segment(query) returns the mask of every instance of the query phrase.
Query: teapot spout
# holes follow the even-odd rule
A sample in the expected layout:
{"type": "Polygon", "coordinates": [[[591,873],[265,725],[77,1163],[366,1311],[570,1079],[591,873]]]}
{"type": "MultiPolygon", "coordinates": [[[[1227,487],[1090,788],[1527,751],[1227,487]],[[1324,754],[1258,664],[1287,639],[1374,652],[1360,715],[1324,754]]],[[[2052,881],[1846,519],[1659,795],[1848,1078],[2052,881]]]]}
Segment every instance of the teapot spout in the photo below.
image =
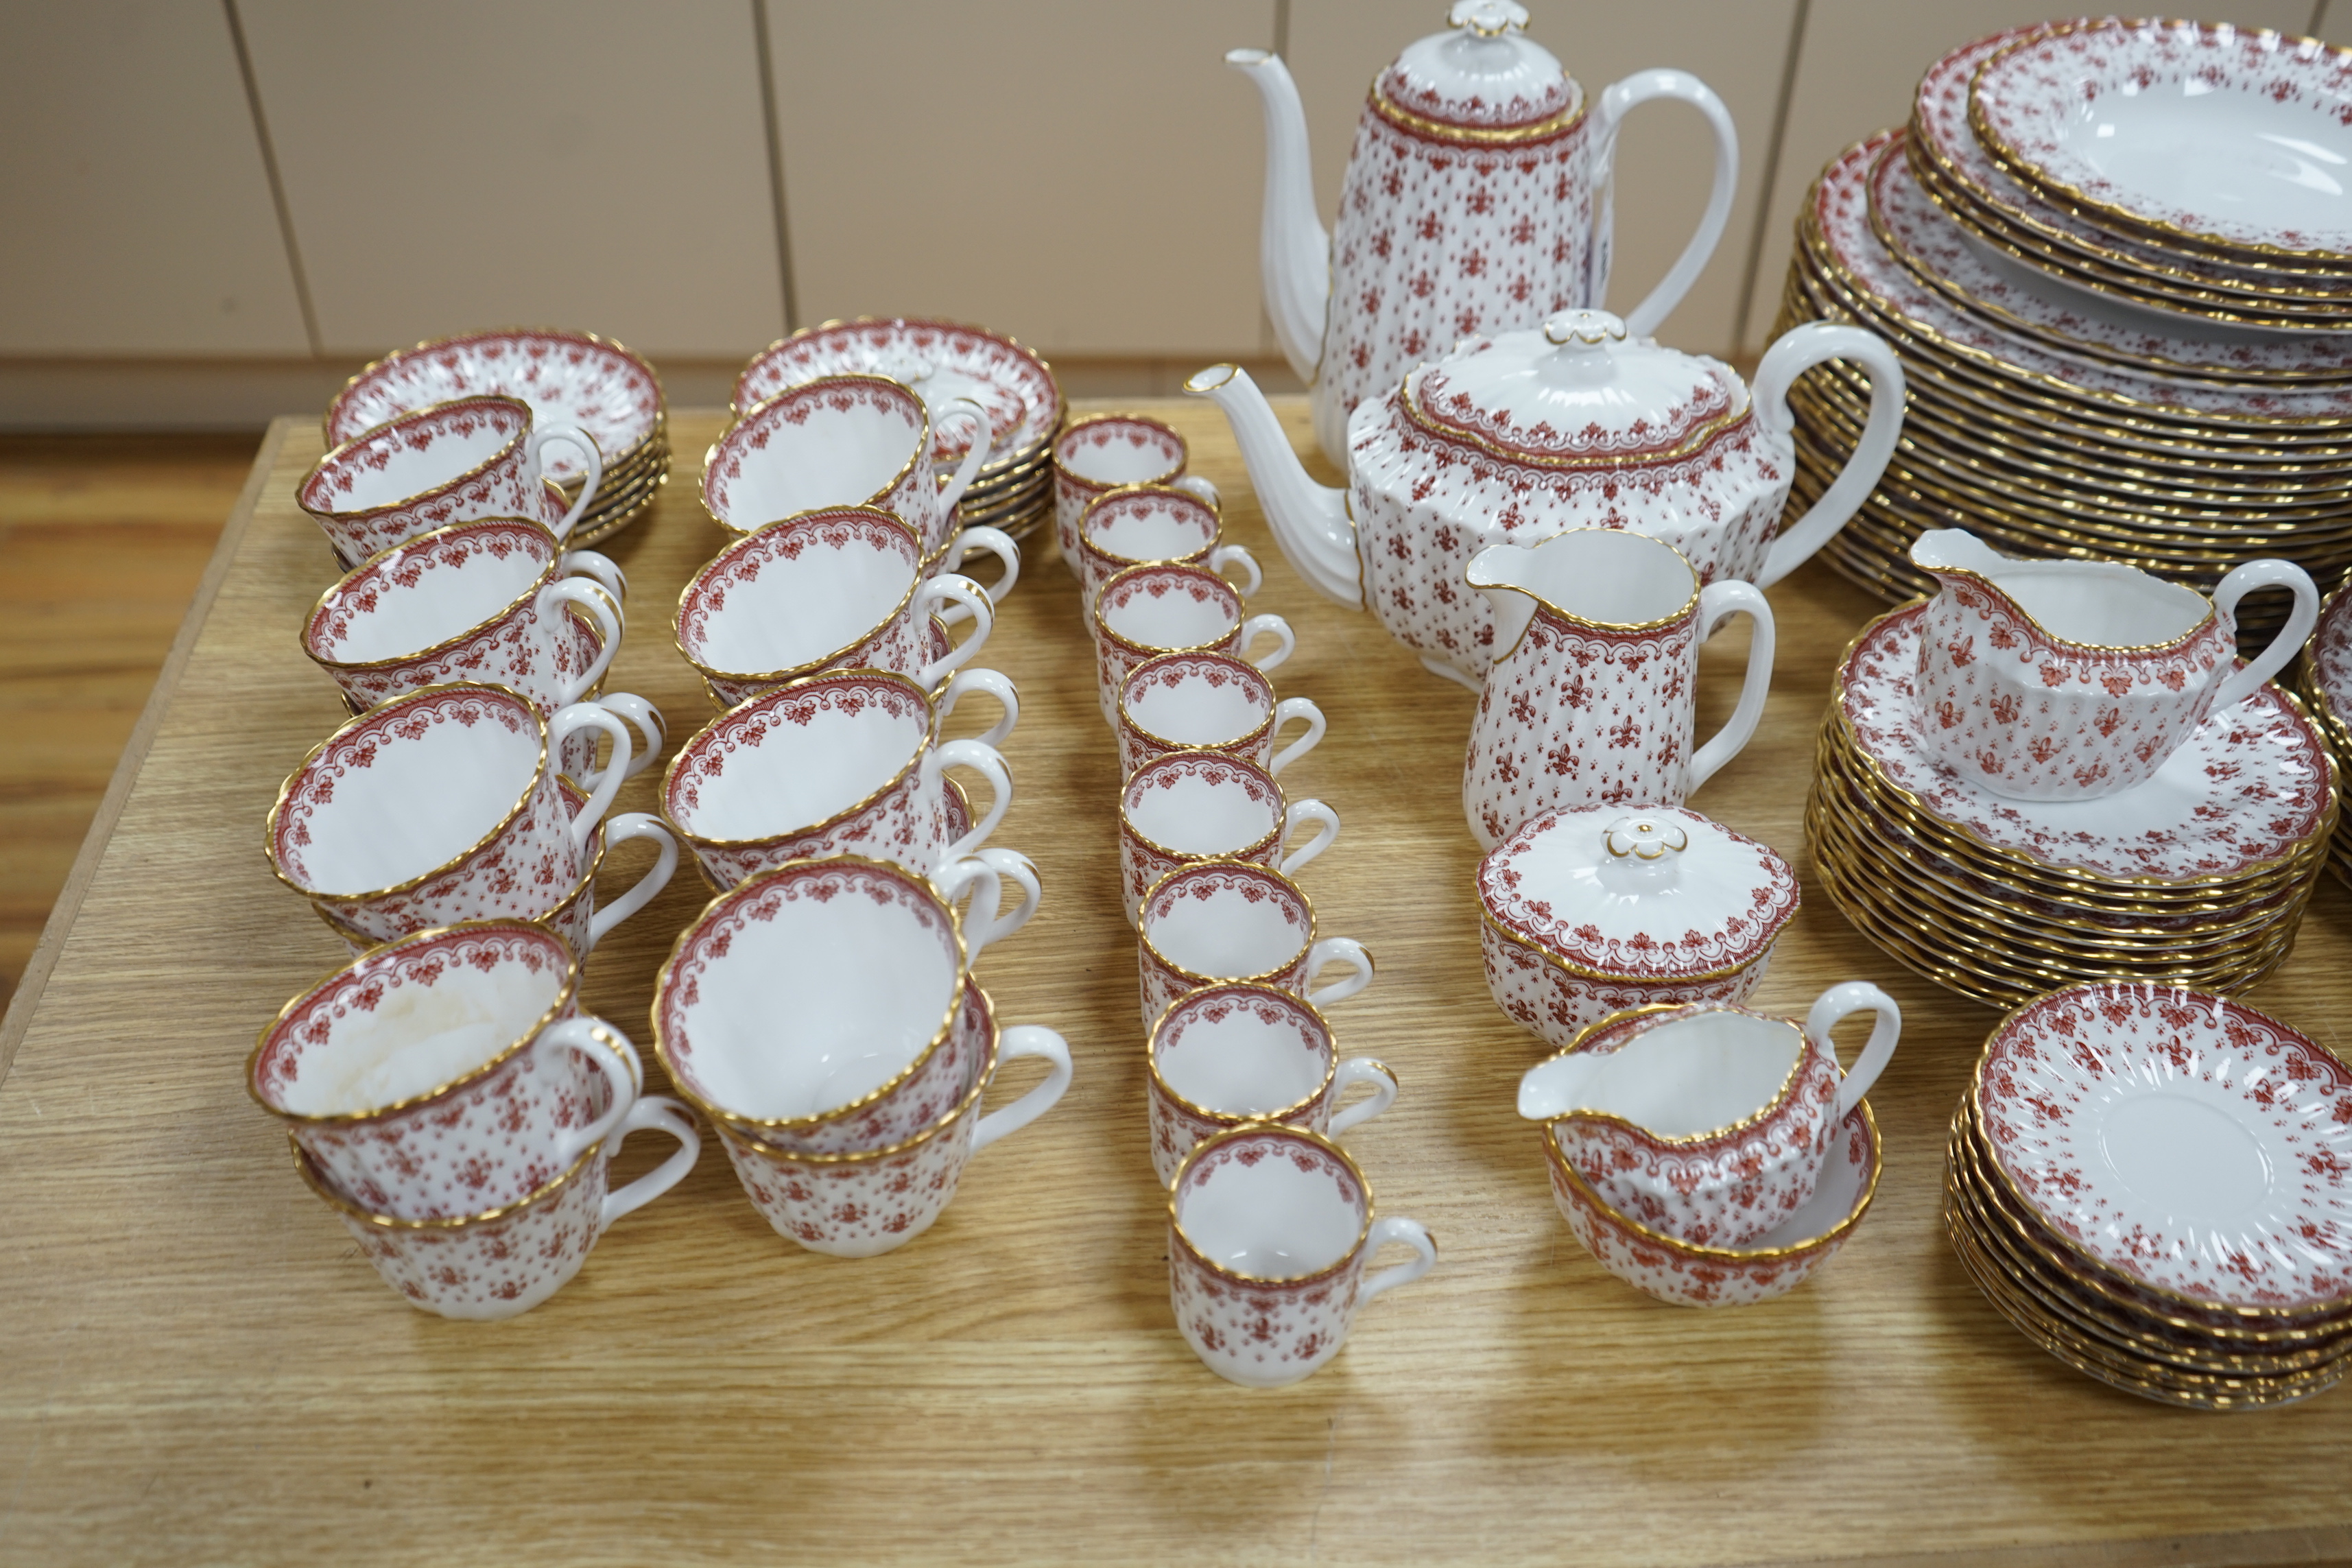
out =
{"type": "Polygon", "coordinates": [[[1244,48],[1228,51],[1224,60],[1248,77],[1260,94],[1266,137],[1266,167],[1261,235],[1262,289],[1265,308],[1286,357],[1302,381],[1314,382],[1322,352],[1329,285],[1329,238],[1316,211],[1307,128],[1297,87],[1280,58],[1265,50],[1244,48]]]}
{"type": "Polygon", "coordinates": [[[1351,609],[1363,607],[1355,529],[1349,513],[1347,491],[1317,484],[1305,470],[1274,412],[1244,370],[1223,363],[1193,374],[1183,385],[1188,395],[1210,397],[1223,411],[1235,436],[1255,489],[1278,544],[1295,569],[1317,590],[1351,609]]]}

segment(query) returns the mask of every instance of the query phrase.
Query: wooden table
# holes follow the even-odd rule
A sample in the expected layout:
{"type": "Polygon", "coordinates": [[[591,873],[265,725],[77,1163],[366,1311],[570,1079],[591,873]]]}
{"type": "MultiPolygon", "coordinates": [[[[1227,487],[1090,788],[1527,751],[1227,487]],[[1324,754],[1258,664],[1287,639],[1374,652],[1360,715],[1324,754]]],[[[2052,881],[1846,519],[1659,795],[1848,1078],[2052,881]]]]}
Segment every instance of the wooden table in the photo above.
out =
{"type": "MultiPolygon", "coordinates": [[[[1005,1560],[1618,1560],[1656,1563],[1856,1557],[2005,1563],[2274,1562],[2352,1556],[2352,1394],[2255,1416],[2207,1416],[2142,1403],[2066,1371],[2009,1330],[1968,1284],[1938,1232],[1939,1135],[1993,1014],[1913,980],[1810,898],[1757,1001],[1797,1014],[1828,983],[1870,977],[1896,993],[1909,1026],[1875,1095],[1888,1165],[1874,1213],[1822,1276],[1780,1300],[1711,1313],[1658,1304],[1590,1259],[1552,1209],[1535,1131],[1513,1114],[1515,1079],[1541,1049],[1498,1014],[1483,989],[1457,770],[1473,697],[1428,675],[1370,618],[1319,600],[1278,562],[1220,417],[1201,404],[1152,405],[1183,429],[1270,579],[1257,604],[1290,617],[1301,647],[1276,683],[1325,707],[1331,737],[1285,778],[1343,815],[1338,846],[1305,873],[1326,931],[1366,941],[1381,965],[1374,989],[1333,1011],[1344,1047],[1387,1060],[1404,1085],[1394,1110],[1349,1137],[1385,1211],[1421,1217],[1440,1240],[1438,1268],[1366,1309],[1343,1355],[1304,1385],[1270,1393],[1227,1386],[1193,1360],[1168,1309],[1163,1201],[1147,1163],[1133,948],[1115,892],[1114,761],[1068,577],[1040,551],[983,659],[1020,683],[1016,801],[997,839],[1036,858],[1045,910],[982,966],[1003,1016],[1065,1033],[1078,1076],[1056,1111],[978,1160],[942,1222],[903,1251],[857,1263],[801,1252],[767,1228],[714,1148],[679,1190],[614,1227],[568,1289],[519,1321],[456,1324],[407,1309],[294,1175],[280,1130],[246,1097],[240,1071],[257,1029],[342,951],[263,864],[260,824],[278,780],[340,718],[334,689],[298,650],[298,622],[334,572],[291,491],[321,445],[314,419],[277,424],[0,1040],[0,1560],[30,1563],[1005,1560]]],[[[1831,659],[1875,605],[1816,566],[1775,588],[1781,639],[1776,691],[1759,737],[1696,804],[1804,865],[1800,816],[1831,659]]],[[[678,471],[656,516],[609,547],[631,574],[636,621],[611,682],[655,700],[682,739],[709,711],[665,625],[682,581],[721,543],[692,482],[718,415],[677,413],[678,471]]],[[[2352,953],[2352,904],[2324,888],[2294,962],[2252,999],[2336,1045],[2352,953]]],[[[642,1041],[656,965],[704,893],[686,876],[593,955],[587,1000],[642,1041]]],[[[1736,631],[1704,656],[1702,731],[1727,711],[1738,681],[1736,631]]],[[[1311,448],[1302,399],[1284,410],[1300,450],[1311,448]]],[[[622,807],[651,806],[651,774],[623,791],[622,807]]]]}

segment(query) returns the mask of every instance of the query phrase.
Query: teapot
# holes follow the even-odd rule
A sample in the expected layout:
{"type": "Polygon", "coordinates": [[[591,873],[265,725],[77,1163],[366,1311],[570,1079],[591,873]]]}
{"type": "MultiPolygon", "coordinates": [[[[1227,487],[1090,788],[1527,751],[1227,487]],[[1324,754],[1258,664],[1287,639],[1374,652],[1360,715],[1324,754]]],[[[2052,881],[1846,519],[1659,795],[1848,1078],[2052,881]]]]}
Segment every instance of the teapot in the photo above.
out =
{"type": "Polygon", "coordinates": [[[1287,361],[1312,390],[1317,437],[1328,457],[1343,465],[1352,410],[1387,390],[1405,370],[1467,334],[1531,327],[1555,310],[1602,304],[1609,284],[1612,157],[1620,121],[1633,106],[1655,98],[1674,98],[1700,109],[1713,129],[1716,154],[1711,194],[1696,231],[1668,274],[1629,316],[1636,335],[1647,335],[1673,310],[1710,258],[1727,221],[1737,186],[1738,136],[1721,100],[1698,79],[1677,70],[1645,70],[1609,87],[1592,104],[1551,53],[1522,36],[1529,13],[1514,0],[1458,0],[1447,16],[1450,30],[1412,43],[1374,80],[1361,115],[1332,234],[1326,236],[1314,205],[1307,133],[1297,88],[1278,56],[1258,49],[1234,49],[1224,58],[1259,89],[1268,145],[1260,258],[1265,307],[1287,361]]]}
{"type": "Polygon", "coordinates": [[[1609,528],[1647,534],[1679,549],[1705,584],[1734,579],[1766,587],[1808,558],[1843,525],[1878,481],[1900,436],[1906,384],[1895,353],[1876,334],[1844,323],[1806,322],[1780,338],[1761,359],[1753,393],[1726,363],[1630,339],[1624,321],[1602,310],[1559,310],[1535,329],[1466,339],[1441,359],[1414,367],[1387,396],[1360,404],[1349,420],[1348,489],[1325,488],[1308,478],[1272,409],[1244,371],[1226,363],[1195,374],[1183,390],[1215,401],[1228,417],[1276,540],[1299,574],[1331,599],[1371,611],[1433,670],[1479,690],[1499,646],[1493,608],[1465,579],[1469,558],[1495,543],[1533,546],[1570,529],[1609,528]],[[1833,357],[1857,360],[1869,373],[1873,400],[1863,438],[1843,469],[1806,515],[1774,536],[1797,468],[1787,390],[1802,371],[1833,357]]]}

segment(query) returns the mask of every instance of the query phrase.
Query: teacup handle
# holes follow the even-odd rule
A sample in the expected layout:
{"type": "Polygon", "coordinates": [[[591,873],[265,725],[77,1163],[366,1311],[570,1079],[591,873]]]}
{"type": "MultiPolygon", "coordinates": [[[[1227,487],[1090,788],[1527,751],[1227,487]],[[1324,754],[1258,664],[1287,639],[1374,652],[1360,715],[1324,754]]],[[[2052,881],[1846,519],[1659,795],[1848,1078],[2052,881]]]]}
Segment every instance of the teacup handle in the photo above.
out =
{"type": "Polygon", "coordinates": [[[616,613],[620,611],[625,600],[628,586],[625,574],[616,563],[600,552],[585,548],[562,554],[558,566],[559,574],[564,576],[586,576],[604,585],[613,595],[616,613]]]}
{"type": "Polygon", "coordinates": [[[982,850],[970,858],[946,864],[930,878],[942,900],[953,906],[968,889],[973,891],[972,902],[961,921],[965,942],[967,964],[976,963],[983,949],[1018,931],[1035,912],[1043,893],[1032,862],[1013,850],[996,848],[982,850]],[[1013,914],[1000,916],[1002,883],[1011,879],[1021,897],[1013,914]]]}
{"type": "Polygon", "coordinates": [[[1348,963],[1353,972],[1345,978],[1307,993],[1304,999],[1318,1007],[1325,1007],[1352,996],[1364,990],[1374,978],[1374,964],[1369,952],[1352,939],[1337,937],[1319,940],[1309,950],[1303,971],[1303,982],[1309,984],[1324,967],[1334,961],[1348,963]]]}
{"type": "Polygon", "coordinates": [[[1332,1115],[1326,1136],[1335,1137],[1383,1113],[1395,1100],[1400,1084],[1391,1070],[1375,1058],[1355,1058],[1340,1063],[1336,1072],[1332,1096],[1334,1105],[1351,1085],[1361,1082],[1372,1088],[1373,1093],[1332,1115]]]}
{"type": "Polygon", "coordinates": [[[698,1158],[700,1142],[691,1113],[678,1101],[665,1096],[644,1096],[637,1100],[621,1127],[615,1147],[632,1132],[646,1130],[664,1131],[678,1142],[678,1150],[654,1170],[605,1196],[599,1219],[599,1234],[611,1224],[672,1189],[689,1173],[698,1158]]]}
{"type": "Polygon", "coordinates": [[[574,426],[557,424],[534,431],[528,447],[532,471],[542,469],[541,451],[550,441],[569,444],[580,452],[587,472],[580,494],[551,531],[559,542],[565,540],[593,500],[600,484],[603,470],[601,452],[592,437],[574,426]]]}
{"type": "Polygon", "coordinates": [[[982,549],[998,558],[1003,568],[998,580],[985,589],[992,605],[1000,605],[1020,579],[1021,554],[1018,543],[1001,530],[983,525],[974,525],[961,529],[950,542],[941,559],[940,571],[944,573],[961,573],[965,557],[974,548],[982,549]]]}
{"type": "Polygon", "coordinates": [[[620,1031],[600,1018],[583,1016],[559,1020],[543,1029],[533,1043],[533,1069],[538,1071],[550,1050],[573,1050],[606,1079],[611,1089],[611,1102],[604,1113],[584,1127],[572,1131],[556,1142],[552,1155],[560,1168],[568,1168],[586,1149],[606,1137],[629,1111],[637,1098],[643,1077],[642,1063],[632,1043],[620,1031]]]}
{"type": "Polygon", "coordinates": [[[549,636],[569,635],[562,627],[563,605],[579,605],[597,623],[601,635],[601,647],[589,668],[566,685],[558,701],[567,704],[582,700],[604,675],[620,645],[623,629],[617,607],[605,586],[586,577],[562,577],[546,584],[534,599],[533,618],[542,626],[558,628],[549,636]]]}
{"type": "Polygon", "coordinates": [[[983,744],[999,747],[1017,725],[1020,711],[1016,688],[1009,678],[992,668],[964,669],[954,675],[938,699],[933,731],[935,738],[965,693],[978,690],[998,700],[1003,712],[997,723],[976,738],[983,744]]]}
{"type": "Polygon", "coordinates": [[[1226,565],[1240,567],[1244,572],[1244,581],[1234,585],[1236,594],[1244,600],[1253,597],[1263,585],[1263,572],[1249,552],[1243,545],[1218,545],[1210,551],[1205,559],[1206,569],[1222,575],[1226,565]]]}
{"type": "Polygon", "coordinates": [[[570,828],[576,846],[583,848],[610,805],[627,773],[633,748],[630,731],[620,716],[600,703],[575,703],[560,708],[549,723],[549,749],[551,755],[573,734],[590,728],[601,730],[614,741],[614,763],[600,771],[586,802],[572,820],[570,828]]]}
{"type": "Polygon", "coordinates": [[[974,1153],[1030,1123],[1058,1102],[1071,1083],[1074,1070],[1067,1043],[1055,1031],[1041,1026],[1021,1026],[1005,1028],[1000,1037],[999,1062],[1025,1058],[1047,1059],[1050,1068],[1047,1079],[1010,1104],[982,1116],[974,1132],[971,1152],[974,1153]]]}
{"type": "Polygon", "coordinates": [[[1808,1014],[1804,1032],[1835,1062],[1835,1050],[1830,1033],[1840,1021],[1855,1012],[1873,1011],[1876,1015],[1874,1029],[1853,1068],[1843,1075],[1835,1116],[1841,1120],[1866,1096],[1891,1058],[1900,1035],[1901,1016],[1898,1004],[1874,984],[1857,982],[1835,985],[1820,995],[1808,1014]]]}
{"type": "Polygon", "coordinates": [[[1195,475],[1186,474],[1169,481],[1172,487],[1185,490],[1213,508],[1222,510],[1222,498],[1215,486],[1204,478],[1195,475]]]}
{"type": "Polygon", "coordinates": [[[1308,843],[1281,858],[1276,869],[1286,877],[1313,860],[1331,846],[1339,830],[1339,819],[1335,810],[1318,799],[1309,798],[1292,803],[1286,811],[1280,842],[1286,847],[1297,826],[1303,823],[1314,823],[1318,828],[1317,834],[1308,843]]]}
{"type": "Polygon", "coordinates": [[[1389,1289],[1418,1279],[1433,1267],[1438,1258],[1433,1237],[1418,1221],[1400,1216],[1385,1216],[1375,1220],[1366,1237],[1364,1255],[1368,1260],[1391,1241],[1410,1247],[1419,1255],[1414,1259],[1374,1273],[1361,1282],[1356,1300],[1359,1307],[1389,1289]]]}
{"type": "Polygon", "coordinates": [[[1708,584],[1699,595],[1697,642],[1705,642],[1726,618],[1736,614],[1747,614],[1752,621],[1752,635],[1741,691],[1735,710],[1717,732],[1696,751],[1688,764],[1685,793],[1694,792],[1738,752],[1751,738],[1761,717],[1769,690],[1775,654],[1775,624],[1770,605],[1759,590],[1744,582],[1727,581],[1708,584]]]}
{"type": "Polygon", "coordinates": [[[984,590],[970,579],[953,574],[943,574],[919,585],[909,613],[917,628],[924,626],[926,618],[942,600],[954,600],[966,607],[976,625],[970,636],[942,657],[925,665],[913,678],[923,687],[929,689],[977,655],[992,631],[993,605],[984,590]]]}
{"type": "Polygon", "coordinates": [[[657,846],[657,862],[620,898],[594,913],[590,923],[589,944],[592,950],[613,929],[639,911],[667,885],[675,872],[679,854],[676,837],[662,818],[646,813],[631,812],[613,817],[605,826],[606,847],[638,839],[653,840],[657,846]]]}
{"type": "Polygon", "coordinates": [[[952,740],[926,752],[918,769],[919,792],[927,802],[940,797],[942,774],[950,766],[964,766],[979,773],[991,787],[992,797],[987,813],[971,830],[942,851],[940,858],[942,862],[956,862],[977,852],[1001,823],[1012,798],[1013,785],[1005,761],[995,748],[978,740],[952,740]]]}
{"type": "MultiPolygon", "coordinates": [[[[2295,602],[2286,625],[2252,662],[2224,676],[2219,684],[2211,706],[2216,712],[2238,704],[2274,676],[2305,646],[2315,625],[2320,599],[2314,582],[2302,568],[2284,560],[2263,559],[2241,565],[2224,577],[2212,596],[2216,610],[2234,620],[2235,606],[2246,593],[2282,585],[2291,589],[2295,602]]],[[[2225,658],[2216,669],[2228,672],[2230,664],[2225,658]]]]}
{"type": "MultiPolygon", "coordinates": [[[[638,695],[627,692],[610,692],[580,704],[602,709],[621,718],[633,726],[639,744],[634,746],[629,755],[621,760],[621,776],[625,779],[636,776],[656,762],[667,742],[666,720],[657,708],[638,695]]],[[[607,770],[594,769],[578,781],[584,788],[594,789],[607,770]]]]}
{"type": "Polygon", "coordinates": [[[1286,622],[1280,616],[1266,614],[1250,617],[1242,624],[1234,646],[1235,655],[1263,671],[1277,668],[1295,652],[1296,637],[1286,622]],[[1261,636],[1272,636],[1276,640],[1276,646],[1265,658],[1253,658],[1247,650],[1261,636]]]}
{"type": "Polygon", "coordinates": [[[984,407],[968,397],[950,399],[934,417],[934,423],[959,416],[971,418],[977,428],[966,455],[946,485],[940,490],[936,504],[943,516],[958,504],[990,453],[994,434],[984,407]]]}
{"type": "Polygon", "coordinates": [[[1286,766],[1313,749],[1324,736],[1327,729],[1326,721],[1318,707],[1310,700],[1301,697],[1283,700],[1277,704],[1273,723],[1269,729],[1269,741],[1292,719],[1300,719],[1307,725],[1305,733],[1272,757],[1265,769],[1270,775],[1278,775],[1286,766]]]}

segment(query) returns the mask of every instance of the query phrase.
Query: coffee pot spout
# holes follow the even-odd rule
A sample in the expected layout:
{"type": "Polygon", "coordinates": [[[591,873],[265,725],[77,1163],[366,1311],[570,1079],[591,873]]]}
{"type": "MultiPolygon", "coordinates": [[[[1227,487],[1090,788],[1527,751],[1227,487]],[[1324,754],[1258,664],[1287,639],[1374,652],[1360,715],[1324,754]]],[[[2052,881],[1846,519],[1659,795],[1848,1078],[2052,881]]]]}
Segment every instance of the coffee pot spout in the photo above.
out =
{"type": "Polygon", "coordinates": [[[1219,364],[1195,374],[1183,384],[1186,395],[1210,398],[1223,411],[1235,436],[1253,486],[1281,550],[1297,571],[1317,590],[1351,609],[1363,607],[1355,526],[1349,512],[1348,491],[1318,484],[1305,470],[1273,410],[1245,371],[1231,364],[1219,364]]]}
{"type": "Polygon", "coordinates": [[[1303,382],[1314,383],[1322,353],[1329,287],[1329,238],[1316,211],[1308,134],[1298,90],[1280,57],[1261,49],[1243,48],[1227,52],[1225,62],[1247,76],[1259,93],[1265,128],[1266,163],[1261,237],[1262,288],[1265,309],[1286,357],[1303,382]]]}

